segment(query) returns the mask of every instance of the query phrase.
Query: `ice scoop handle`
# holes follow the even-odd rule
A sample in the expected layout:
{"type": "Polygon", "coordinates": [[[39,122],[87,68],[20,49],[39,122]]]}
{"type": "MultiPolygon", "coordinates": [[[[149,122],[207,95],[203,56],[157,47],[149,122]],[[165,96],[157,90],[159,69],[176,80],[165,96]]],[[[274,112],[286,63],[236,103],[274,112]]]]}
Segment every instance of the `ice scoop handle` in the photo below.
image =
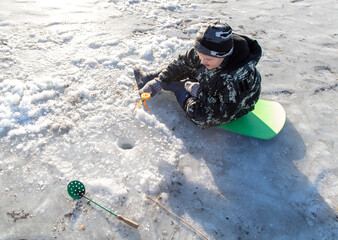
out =
{"type": "Polygon", "coordinates": [[[118,215],[118,219],[121,220],[127,224],[135,228],[138,228],[139,226],[139,224],[122,216],[120,215],[118,215]]]}

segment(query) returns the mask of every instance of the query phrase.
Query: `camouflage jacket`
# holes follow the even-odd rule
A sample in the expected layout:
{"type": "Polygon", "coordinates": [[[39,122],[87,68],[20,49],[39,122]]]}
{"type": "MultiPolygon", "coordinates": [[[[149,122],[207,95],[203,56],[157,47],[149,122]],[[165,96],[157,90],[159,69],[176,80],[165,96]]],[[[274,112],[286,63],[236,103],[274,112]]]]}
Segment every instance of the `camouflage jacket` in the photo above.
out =
{"type": "Polygon", "coordinates": [[[164,69],[159,76],[160,81],[168,84],[173,81],[180,81],[186,79],[193,79],[201,84],[197,97],[190,96],[186,103],[184,109],[188,116],[198,127],[203,128],[211,126],[216,126],[233,120],[247,113],[252,110],[259,97],[261,89],[261,78],[256,66],[261,56],[262,49],[257,42],[247,37],[234,34],[234,51],[228,63],[224,64],[215,69],[209,70],[202,64],[194,48],[181,55],[164,69]]]}

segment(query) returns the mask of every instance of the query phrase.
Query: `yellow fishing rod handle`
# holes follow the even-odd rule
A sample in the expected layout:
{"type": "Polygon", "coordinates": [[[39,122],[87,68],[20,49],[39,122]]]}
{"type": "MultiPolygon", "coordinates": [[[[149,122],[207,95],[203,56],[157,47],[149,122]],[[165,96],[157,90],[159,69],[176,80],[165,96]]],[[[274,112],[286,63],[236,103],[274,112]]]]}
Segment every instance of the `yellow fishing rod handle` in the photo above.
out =
{"type": "Polygon", "coordinates": [[[151,98],[151,93],[145,92],[141,94],[141,97],[143,101],[145,100],[149,100],[147,99],[151,98]]]}

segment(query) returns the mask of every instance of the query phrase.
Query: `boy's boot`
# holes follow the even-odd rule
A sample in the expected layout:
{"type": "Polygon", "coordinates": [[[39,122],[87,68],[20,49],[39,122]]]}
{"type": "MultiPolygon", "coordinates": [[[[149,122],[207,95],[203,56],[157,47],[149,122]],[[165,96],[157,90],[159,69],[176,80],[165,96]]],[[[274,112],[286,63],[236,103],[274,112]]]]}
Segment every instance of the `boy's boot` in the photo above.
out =
{"type": "Polygon", "coordinates": [[[147,73],[144,72],[144,71],[137,67],[134,67],[134,73],[136,82],[139,90],[142,89],[145,84],[151,80],[159,76],[157,75],[159,75],[161,71],[155,71],[147,73]]]}

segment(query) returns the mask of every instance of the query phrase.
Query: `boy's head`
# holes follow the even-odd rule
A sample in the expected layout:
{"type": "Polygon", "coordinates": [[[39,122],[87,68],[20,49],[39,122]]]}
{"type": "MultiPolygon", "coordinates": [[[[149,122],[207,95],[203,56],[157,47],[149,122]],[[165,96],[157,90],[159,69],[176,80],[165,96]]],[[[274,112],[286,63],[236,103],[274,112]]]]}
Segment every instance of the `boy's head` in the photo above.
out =
{"type": "Polygon", "coordinates": [[[213,57],[220,58],[225,58],[231,55],[233,51],[234,44],[233,43],[232,28],[227,24],[219,21],[209,22],[207,26],[202,26],[197,35],[194,45],[195,48],[199,53],[213,57]]]}

